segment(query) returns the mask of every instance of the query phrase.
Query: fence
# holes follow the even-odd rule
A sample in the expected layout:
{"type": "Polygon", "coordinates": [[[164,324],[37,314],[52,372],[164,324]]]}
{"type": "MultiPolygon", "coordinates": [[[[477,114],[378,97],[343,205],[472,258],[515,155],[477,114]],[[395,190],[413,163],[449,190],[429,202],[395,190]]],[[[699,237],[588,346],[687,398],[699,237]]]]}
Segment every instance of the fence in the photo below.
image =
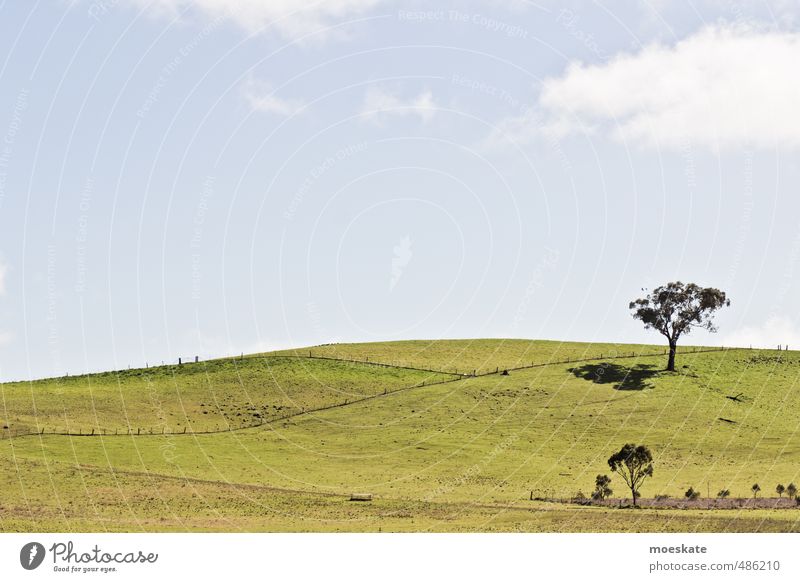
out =
{"type": "MultiPolygon", "coordinates": [[[[154,436],[204,435],[226,433],[252,429],[288,420],[305,415],[335,409],[418,388],[434,386],[457,382],[467,379],[501,374],[510,371],[516,371],[549,366],[612,359],[625,359],[666,355],[666,349],[662,353],[635,353],[607,356],[580,358],[552,361],[502,369],[498,366],[495,370],[481,373],[462,374],[404,366],[396,366],[382,362],[337,358],[313,355],[310,351],[308,356],[293,355],[269,356],[327,360],[422,371],[456,377],[429,383],[423,382],[408,386],[381,392],[371,395],[311,409],[301,409],[291,413],[262,420],[248,425],[204,430],[196,430],[184,427],[180,430],[168,430],[163,426],[159,429],[135,427],[126,427],[118,429],[94,428],[85,430],[81,429],[53,428],[49,431],[45,426],[37,430],[7,428],[0,430],[0,438],[16,438],[47,435],[80,437],[113,436],[131,436],[135,437],[154,436]]],[[[687,350],[680,353],[704,353],[726,351],[731,348],[715,348],[687,350]]]]}

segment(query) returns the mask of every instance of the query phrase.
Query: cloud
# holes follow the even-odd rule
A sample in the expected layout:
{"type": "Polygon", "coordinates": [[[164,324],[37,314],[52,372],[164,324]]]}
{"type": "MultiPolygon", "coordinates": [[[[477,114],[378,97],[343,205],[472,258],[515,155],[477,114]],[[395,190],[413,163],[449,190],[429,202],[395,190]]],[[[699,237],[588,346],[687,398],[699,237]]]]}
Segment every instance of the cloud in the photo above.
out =
{"type": "Polygon", "coordinates": [[[436,107],[431,91],[424,91],[412,99],[404,100],[377,87],[370,87],[367,91],[362,109],[362,114],[365,119],[378,123],[385,117],[391,115],[399,116],[416,115],[424,122],[428,122],[435,114],[436,107]]]}
{"type": "Polygon", "coordinates": [[[791,320],[779,317],[772,317],[760,326],[746,326],[725,336],[722,343],[726,346],[739,347],[776,348],[779,344],[788,345],[792,350],[800,349],[800,331],[791,320]]]}
{"type": "Polygon", "coordinates": [[[298,2],[294,0],[125,0],[154,14],[174,17],[187,13],[211,20],[228,19],[249,32],[258,32],[269,26],[275,26],[284,36],[297,37],[331,26],[341,19],[356,17],[378,4],[382,0],[327,0],[310,3],[298,2]]]}
{"type": "Polygon", "coordinates": [[[410,262],[413,256],[412,247],[412,239],[407,235],[400,240],[398,244],[393,247],[393,257],[391,263],[391,275],[389,289],[390,293],[400,280],[406,267],[410,262]]]}
{"type": "Polygon", "coordinates": [[[242,92],[245,99],[253,110],[267,113],[271,113],[286,116],[292,115],[298,112],[304,105],[301,101],[290,99],[283,99],[276,96],[270,86],[263,82],[257,81],[251,77],[242,85],[242,92]]]}
{"type": "Polygon", "coordinates": [[[572,64],[562,76],[544,80],[538,104],[550,131],[558,134],[575,133],[610,134],[613,138],[645,145],[681,149],[690,144],[705,146],[713,150],[735,146],[771,147],[800,145],[800,116],[795,112],[800,98],[800,76],[796,72],[800,57],[800,33],[759,30],[751,26],[715,25],[706,28],[672,46],[653,44],[634,54],[621,54],[605,63],[596,65],[572,64]]]}

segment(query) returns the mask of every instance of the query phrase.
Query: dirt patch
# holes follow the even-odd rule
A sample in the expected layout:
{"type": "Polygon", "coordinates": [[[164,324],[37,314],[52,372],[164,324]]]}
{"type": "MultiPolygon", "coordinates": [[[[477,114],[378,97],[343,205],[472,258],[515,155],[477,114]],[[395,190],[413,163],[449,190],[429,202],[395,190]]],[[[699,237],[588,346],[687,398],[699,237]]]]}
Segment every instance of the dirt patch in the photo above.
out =
{"type": "MultiPolygon", "coordinates": [[[[651,498],[641,498],[637,500],[637,505],[644,508],[671,509],[793,509],[800,510],[800,505],[793,499],[787,497],[783,498],[729,498],[720,499],[701,499],[690,500],[683,498],[661,498],[657,499],[651,498]]],[[[615,498],[598,501],[590,500],[580,501],[572,500],[571,503],[605,507],[628,507],[632,505],[630,498],[615,498]]]]}

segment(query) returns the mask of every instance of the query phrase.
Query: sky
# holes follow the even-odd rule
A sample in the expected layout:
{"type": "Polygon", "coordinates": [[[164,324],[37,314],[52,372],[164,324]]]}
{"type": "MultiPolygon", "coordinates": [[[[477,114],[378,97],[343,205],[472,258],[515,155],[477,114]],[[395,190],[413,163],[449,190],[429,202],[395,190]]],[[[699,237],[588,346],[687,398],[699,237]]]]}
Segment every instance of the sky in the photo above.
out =
{"type": "Polygon", "coordinates": [[[800,254],[800,118],[795,109],[800,100],[800,7],[789,1],[593,2],[331,0],[299,3],[288,0],[59,0],[23,2],[0,0],[0,380],[24,379],[333,342],[486,337],[661,343],[662,338],[631,318],[627,303],[660,284],[679,279],[725,290],[732,304],[717,316],[718,334],[694,331],[685,343],[800,348],[798,265],[800,254]]]}

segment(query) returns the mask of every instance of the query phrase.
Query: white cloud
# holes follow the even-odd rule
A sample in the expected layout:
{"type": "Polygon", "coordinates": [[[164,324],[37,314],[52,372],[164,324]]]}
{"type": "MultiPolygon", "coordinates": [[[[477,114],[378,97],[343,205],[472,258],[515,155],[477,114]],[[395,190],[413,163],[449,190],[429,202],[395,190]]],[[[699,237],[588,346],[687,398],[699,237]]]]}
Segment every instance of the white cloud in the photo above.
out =
{"type": "Polygon", "coordinates": [[[364,118],[378,123],[387,115],[401,116],[415,114],[424,122],[428,122],[435,114],[436,107],[431,91],[425,91],[413,98],[404,100],[377,87],[371,87],[367,90],[361,113],[364,118]]]}
{"type": "Polygon", "coordinates": [[[800,56],[800,34],[759,30],[749,26],[717,25],[706,28],[672,46],[653,44],[634,54],[621,54],[606,63],[594,65],[572,64],[562,77],[545,79],[538,104],[548,121],[548,129],[556,133],[585,132],[611,135],[615,138],[650,146],[683,148],[690,143],[714,149],[751,144],[764,147],[800,145],[800,117],[796,112],[800,97],[800,77],[797,73],[800,56]]]}
{"type": "Polygon", "coordinates": [[[285,36],[296,37],[328,27],[342,19],[356,17],[379,3],[382,0],[324,0],[311,3],[292,0],[127,0],[153,13],[174,17],[188,10],[193,14],[212,20],[227,19],[250,32],[257,32],[274,25],[285,36]]]}
{"type": "Polygon", "coordinates": [[[775,348],[780,344],[787,345],[794,350],[800,349],[800,329],[789,319],[778,317],[772,317],[760,326],[746,326],[723,337],[723,346],[740,347],[775,348]]]}
{"type": "Polygon", "coordinates": [[[250,77],[242,86],[243,96],[253,110],[268,113],[272,113],[280,115],[287,116],[297,113],[304,105],[301,101],[290,99],[283,99],[276,96],[270,86],[262,82],[257,81],[250,77]]]}

